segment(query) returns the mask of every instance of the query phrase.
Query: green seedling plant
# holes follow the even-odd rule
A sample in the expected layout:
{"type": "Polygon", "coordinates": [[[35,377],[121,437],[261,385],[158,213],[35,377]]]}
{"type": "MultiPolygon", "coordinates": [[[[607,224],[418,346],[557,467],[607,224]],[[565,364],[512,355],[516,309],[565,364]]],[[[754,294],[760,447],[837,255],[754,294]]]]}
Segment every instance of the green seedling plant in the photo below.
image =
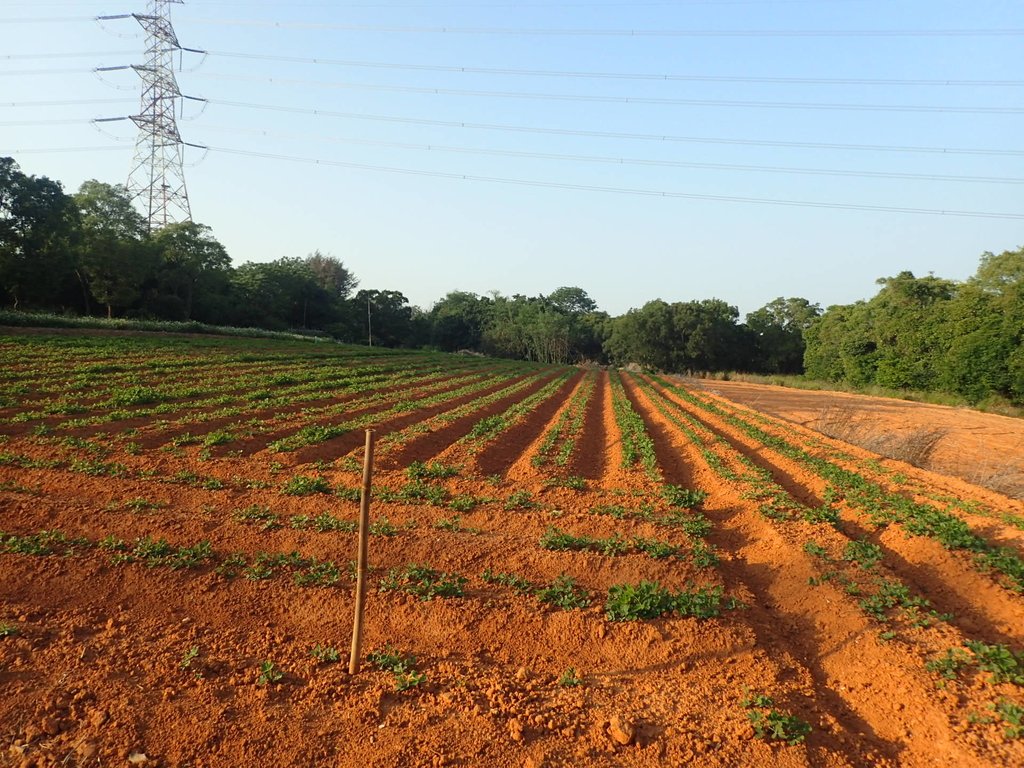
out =
{"type": "Polygon", "coordinates": [[[590,595],[584,588],[580,587],[572,577],[566,574],[562,574],[551,584],[537,589],[535,595],[541,602],[549,604],[564,610],[582,609],[588,607],[591,602],[590,595]]]}
{"type": "Polygon", "coordinates": [[[565,687],[574,687],[582,685],[583,681],[580,676],[579,676],[575,667],[567,667],[558,680],[558,685],[565,687]]]}
{"type": "Polygon", "coordinates": [[[666,483],[662,487],[662,496],[670,506],[686,509],[692,509],[700,506],[707,497],[707,493],[703,491],[690,489],[680,486],[666,483]]]}
{"type": "Polygon", "coordinates": [[[1021,706],[1008,699],[1002,699],[994,705],[994,710],[1001,718],[1006,725],[1004,732],[1005,738],[1012,740],[1024,738],[1024,707],[1021,706]]]}
{"type": "Polygon", "coordinates": [[[858,540],[854,540],[849,542],[846,546],[843,556],[845,560],[857,563],[863,570],[872,570],[883,558],[883,552],[880,546],[866,541],[858,540]]]}
{"type": "Polygon", "coordinates": [[[425,565],[410,564],[400,569],[391,569],[382,581],[379,587],[380,592],[396,591],[414,595],[425,601],[429,601],[436,597],[447,598],[464,596],[464,588],[469,579],[457,574],[442,572],[425,565]]]}
{"type": "Polygon", "coordinates": [[[340,654],[338,650],[331,646],[325,646],[318,643],[310,650],[310,656],[322,664],[328,664],[337,663],[340,659],[340,654]]]}
{"type": "Polygon", "coordinates": [[[0,638],[16,637],[21,631],[15,625],[5,622],[0,623],[0,638]]]}
{"type": "Polygon", "coordinates": [[[643,580],[637,584],[618,584],[610,587],[605,605],[606,618],[610,621],[629,621],[654,619],[670,614],[701,619],[706,619],[720,616],[723,608],[739,607],[733,599],[724,600],[722,587],[704,588],[672,592],[655,581],[643,580]]]}
{"type": "Polygon", "coordinates": [[[185,651],[180,662],[179,667],[180,669],[185,670],[190,668],[199,655],[199,646],[192,646],[185,651]]]}
{"type": "Polygon", "coordinates": [[[533,592],[535,588],[533,584],[526,578],[517,574],[501,572],[495,572],[488,568],[481,573],[481,578],[485,583],[497,584],[510,587],[518,594],[529,594],[533,592]]]}
{"type": "Polygon", "coordinates": [[[275,665],[274,661],[266,660],[259,665],[259,673],[257,677],[257,685],[264,686],[274,683],[278,683],[283,679],[284,675],[283,671],[275,665]]]}
{"type": "Polygon", "coordinates": [[[971,658],[964,650],[957,648],[950,648],[943,655],[928,661],[925,666],[927,670],[938,674],[943,678],[947,680],[953,680],[957,679],[961,669],[970,663],[971,658]]]}
{"type": "Polygon", "coordinates": [[[323,478],[299,475],[290,479],[282,486],[281,493],[285,495],[300,496],[304,496],[318,494],[328,494],[332,493],[332,488],[329,482],[323,478]]]}
{"type": "Polygon", "coordinates": [[[411,655],[405,657],[389,644],[380,649],[369,653],[367,657],[370,662],[382,670],[391,672],[394,678],[397,691],[403,691],[424,684],[427,679],[425,673],[415,671],[416,657],[411,655]]]}
{"type": "Polygon", "coordinates": [[[981,670],[989,673],[993,683],[1007,682],[1020,686],[1024,686],[1024,652],[1017,652],[1002,644],[990,645],[980,641],[968,641],[964,643],[974,656],[974,662],[981,670]]]}
{"type": "Polygon", "coordinates": [[[770,695],[750,693],[747,689],[747,693],[741,701],[741,705],[748,710],[747,716],[757,737],[770,741],[782,741],[792,746],[802,743],[812,730],[810,725],[795,715],[787,714],[775,708],[775,701],[770,695]]]}
{"type": "Polygon", "coordinates": [[[271,511],[269,507],[254,504],[242,509],[237,509],[232,512],[232,519],[240,523],[254,525],[265,531],[273,530],[279,528],[281,525],[279,516],[271,511]]]}

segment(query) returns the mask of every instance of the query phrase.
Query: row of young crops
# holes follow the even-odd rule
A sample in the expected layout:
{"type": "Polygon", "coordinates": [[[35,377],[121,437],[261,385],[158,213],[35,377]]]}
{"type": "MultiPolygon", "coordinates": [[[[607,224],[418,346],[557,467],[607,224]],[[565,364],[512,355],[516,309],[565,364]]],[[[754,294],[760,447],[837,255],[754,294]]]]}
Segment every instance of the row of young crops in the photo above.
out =
{"type": "MultiPolygon", "coordinates": [[[[554,756],[654,764],[664,759],[700,759],[720,765],[774,761],[772,754],[839,765],[929,764],[938,744],[948,765],[998,765],[1024,762],[1024,581],[1019,510],[990,497],[949,493],[940,482],[659,376],[529,365],[485,359],[276,342],[19,336],[0,343],[0,566],[13,569],[70,564],[84,573],[207,592],[219,603],[314,603],[325,620],[290,625],[287,639],[246,652],[192,639],[158,649],[180,686],[209,685],[236,696],[238,687],[277,685],[297,705],[323,694],[313,680],[331,680],[355,700],[375,686],[395,689],[395,713],[455,708],[495,732],[495,752],[538,745],[554,756]],[[335,668],[352,600],[354,538],[363,429],[377,431],[369,634],[376,677],[343,681],[335,668]],[[618,713],[593,733],[586,713],[618,713]]],[[[0,617],[0,664],[34,665],[46,632],[11,615],[0,617]]],[[[190,748],[166,742],[163,752],[187,755],[190,748]]],[[[394,755],[418,753],[402,741],[394,755]]]]}

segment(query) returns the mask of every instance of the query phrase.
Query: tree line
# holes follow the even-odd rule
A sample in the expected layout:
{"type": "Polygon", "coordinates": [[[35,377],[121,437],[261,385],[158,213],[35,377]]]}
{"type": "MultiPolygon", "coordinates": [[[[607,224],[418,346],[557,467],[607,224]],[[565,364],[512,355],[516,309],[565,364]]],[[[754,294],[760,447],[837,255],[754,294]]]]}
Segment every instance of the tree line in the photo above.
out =
{"type": "Polygon", "coordinates": [[[426,310],[411,305],[399,290],[358,290],[358,279],[339,259],[319,252],[236,266],[207,226],[192,222],[173,224],[152,232],[121,187],[90,180],[69,196],[58,181],[23,174],[12,158],[0,158],[0,298],[9,308],[75,314],[179,320],[272,329],[316,329],[348,342],[482,353],[552,363],[596,362],[680,372],[734,371],[800,375],[858,386],[872,385],[955,392],[975,403],[993,395],[1024,403],[1024,250],[983,256],[977,274],[965,283],[904,273],[880,280],[881,290],[873,299],[826,309],[803,298],[778,298],[740,320],[739,309],[720,299],[668,303],[658,298],[615,318],[600,309],[581,287],[567,286],[536,296],[451,292],[426,310]]]}

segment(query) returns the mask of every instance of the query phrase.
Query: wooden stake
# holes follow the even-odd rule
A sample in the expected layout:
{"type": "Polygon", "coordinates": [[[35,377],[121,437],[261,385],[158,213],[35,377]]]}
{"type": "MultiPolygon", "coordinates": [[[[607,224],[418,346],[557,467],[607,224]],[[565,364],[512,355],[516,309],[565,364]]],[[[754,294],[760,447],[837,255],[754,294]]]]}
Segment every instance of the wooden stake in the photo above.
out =
{"type": "Polygon", "coordinates": [[[357,563],[357,578],[355,598],[354,621],[349,668],[349,674],[356,674],[359,670],[361,651],[364,607],[365,601],[368,545],[370,500],[373,465],[374,431],[367,428],[366,433],[363,474],[359,521],[357,563]]]}

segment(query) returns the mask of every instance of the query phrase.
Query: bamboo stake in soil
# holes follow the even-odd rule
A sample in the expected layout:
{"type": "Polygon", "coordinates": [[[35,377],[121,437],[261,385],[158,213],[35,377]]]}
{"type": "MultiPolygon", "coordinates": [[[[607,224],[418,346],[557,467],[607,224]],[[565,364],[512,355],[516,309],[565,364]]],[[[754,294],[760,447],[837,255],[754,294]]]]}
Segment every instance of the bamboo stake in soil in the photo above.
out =
{"type": "Polygon", "coordinates": [[[366,435],[359,521],[357,564],[357,577],[355,599],[353,634],[350,655],[349,674],[356,674],[359,669],[361,651],[364,607],[365,601],[368,545],[370,496],[373,465],[374,431],[367,428],[366,435]]]}

